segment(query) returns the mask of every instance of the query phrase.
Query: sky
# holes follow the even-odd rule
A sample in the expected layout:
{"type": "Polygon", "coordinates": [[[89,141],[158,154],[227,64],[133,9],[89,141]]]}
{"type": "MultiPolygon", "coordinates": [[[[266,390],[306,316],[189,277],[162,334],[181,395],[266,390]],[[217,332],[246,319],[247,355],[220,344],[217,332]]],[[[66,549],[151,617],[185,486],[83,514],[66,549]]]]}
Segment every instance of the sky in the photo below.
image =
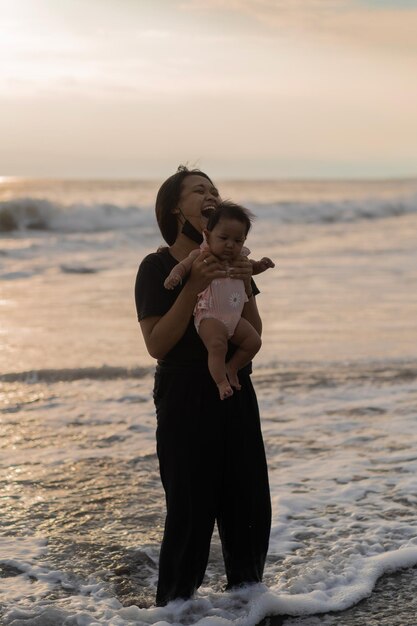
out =
{"type": "Polygon", "coordinates": [[[180,163],[203,168],[216,178],[278,179],[283,178],[388,178],[417,177],[417,0],[0,0],[0,176],[115,178],[159,178],[173,172],[180,163]]]}

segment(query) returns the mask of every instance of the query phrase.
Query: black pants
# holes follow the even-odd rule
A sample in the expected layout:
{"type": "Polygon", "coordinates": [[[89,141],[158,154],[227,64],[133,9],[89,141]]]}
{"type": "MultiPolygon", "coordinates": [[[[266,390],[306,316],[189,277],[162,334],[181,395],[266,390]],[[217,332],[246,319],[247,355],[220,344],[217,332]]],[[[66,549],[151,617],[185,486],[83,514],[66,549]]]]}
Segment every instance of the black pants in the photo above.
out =
{"type": "Polygon", "coordinates": [[[164,535],[160,555],[157,605],[163,605],[176,598],[189,598],[202,582],[207,564],[212,533],[216,520],[222,544],[228,587],[245,583],[261,581],[268,547],[271,518],[271,510],[267,469],[256,396],[248,373],[239,372],[242,390],[221,402],[217,389],[206,367],[176,369],[168,367],[158,367],[155,376],[154,396],[157,414],[157,447],[161,477],[166,496],[167,512],[164,535]]]}

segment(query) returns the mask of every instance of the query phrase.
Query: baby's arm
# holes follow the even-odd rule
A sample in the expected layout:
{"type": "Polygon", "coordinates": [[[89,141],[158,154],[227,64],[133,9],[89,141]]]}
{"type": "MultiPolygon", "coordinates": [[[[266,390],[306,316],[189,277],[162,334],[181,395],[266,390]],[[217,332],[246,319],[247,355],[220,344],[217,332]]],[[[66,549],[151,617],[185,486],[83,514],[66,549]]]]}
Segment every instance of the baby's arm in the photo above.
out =
{"type": "MultiPolygon", "coordinates": [[[[250,263],[252,267],[252,275],[260,274],[265,271],[269,268],[275,268],[275,263],[268,257],[263,257],[261,260],[257,261],[248,258],[249,253],[250,255],[250,250],[243,245],[240,256],[237,258],[238,264],[240,260],[244,259],[250,263]]],[[[237,266],[236,262],[232,265],[237,266]]]]}
{"type": "Polygon", "coordinates": [[[172,289],[182,282],[182,279],[190,272],[192,264],[196,258],[200,255],[201,251],[197,249],[191,252],[186,258],[176,265],[174,267],[166,279],[163,286],[167,289],[172,289]]]}
{"type": "Polygon", "coordinates": [[[264,256],[261,260],[257,261],[249,259],[249,260],[252,265],[252,271],[253,275],[256,275],[261,273],[265,271],[269,268],[274,268],[275,266],[274,262],[269,258],[264,256]]]}

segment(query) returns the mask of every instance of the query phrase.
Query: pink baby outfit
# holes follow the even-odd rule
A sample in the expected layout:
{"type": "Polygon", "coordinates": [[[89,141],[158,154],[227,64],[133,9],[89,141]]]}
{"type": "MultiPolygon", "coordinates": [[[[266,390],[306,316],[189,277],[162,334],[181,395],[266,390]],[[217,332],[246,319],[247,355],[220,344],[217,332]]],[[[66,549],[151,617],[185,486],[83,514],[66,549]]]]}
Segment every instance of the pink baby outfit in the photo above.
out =
{"type": "MultiPolygon", "coordinates": [[[[243,280],[226,277],[224,278],[214,279],[208,287],[198,295],[197,303],[194,309],[194,322],[198,333],[200,323],[204,319],[212,318],[219,320],[226,326],[229,339],[234,333],[237,325],[240,319],[244,304],[248,299],[246,294],[243,280]]],[[[241,253],[244,256],[248,256],[250,252],[249,248],[243,247],[241,253]]],[[[199,248],[204,251],[209,249],[205,240],[199,248]]]]}

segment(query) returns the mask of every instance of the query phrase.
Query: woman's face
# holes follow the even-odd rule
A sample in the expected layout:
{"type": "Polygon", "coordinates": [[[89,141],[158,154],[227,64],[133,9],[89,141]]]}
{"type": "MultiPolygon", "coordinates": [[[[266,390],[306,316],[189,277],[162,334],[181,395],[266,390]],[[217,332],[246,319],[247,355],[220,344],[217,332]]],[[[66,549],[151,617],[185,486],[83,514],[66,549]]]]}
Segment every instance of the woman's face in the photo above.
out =
{"type": "Polygon", "coordinates": [[[183,218],[187,219],[197,230],[201,232],[207,223],[208,214],[215,209],[221,200],[218,191],[210,181],[202,176],[193,174],[186,177],[182,184],[182,189],[178,206],[174,212],[181,211],[183,218]]]}

